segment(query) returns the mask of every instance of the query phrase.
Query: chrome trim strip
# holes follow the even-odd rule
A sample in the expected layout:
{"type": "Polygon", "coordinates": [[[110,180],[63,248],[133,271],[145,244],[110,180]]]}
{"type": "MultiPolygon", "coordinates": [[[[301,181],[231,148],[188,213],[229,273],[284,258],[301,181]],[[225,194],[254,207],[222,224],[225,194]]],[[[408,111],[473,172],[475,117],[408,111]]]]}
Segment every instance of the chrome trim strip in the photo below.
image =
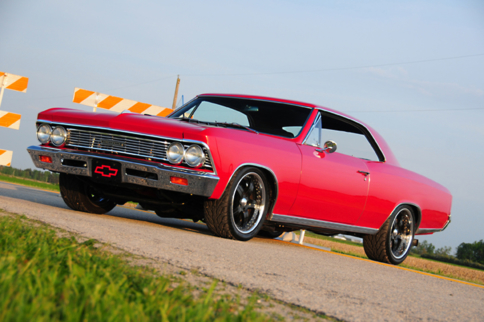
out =
{"type": "Polygon", "coordinates": [[[120,130],[110,128],[94,126],[89,126],[80,124],[66,123],[50,121],[39,119],[35,123],[45,123],[52,124],[85,128],[90,129],[98,129],[122,133],[125,133],[155,138],[159,140],[169,140],[190,143],[195,143],[204,146],[208,150],[211,163],[213,168],[213,173],[211,174],[217,175],[216,167],[213,161],[212,154],[209,146],[204,142],[194,140],[182,139],[173,138],[155,135],[137,132],[120,130]]]}
{"type": "Polygon", "coordinates": [[[415,235],[422,234],[426,234],[431,233],[444,231],[447,228],[451,221],[451,217],[449,214],[449,218],[445,224],[443,228],[422,228],[417,230],[415,234],[415,235]]]}
{"type": "Polygon", "coordinates": [[[439,232],[443,230],[442,228],[421,228],[416,231],[415,235],[424,234],[432,233],[437,232],[439,232]]]}
{"type": "MultiPolygon", "coordinates": [[[[401,202],[395,207],[394,208],[387,217],[384,222],[389,219],[392,214],[394,213],[397,208],[403,205],[407,205],[416,206],[414,207],[418,208],[420,217],[422,214],[421,207],[418,205],[414,203],[410,202],[401,202]]],[[[418,225],[420,225],[421,219],[421,217],[420,219],[418,225]]]]}
{"type": "MultiPolygon", "coordinates": [[[[307,104],[309,105],[313,105],[314,107],[291,103],[276,101],[269,99],[262,99],[264,98],[259,99],[255,98],[241,97],[225,95],[221,94],[222,95],[210,95],[200,94],[195,97],[197,98],[202,98],[206,97],[219,98],[219,97],[235,99],[246,100],[259,101],[272,103],[279,104],[295,106],[304,108],[313,110],[311,109],[317,108],[317,106],[313,104],[307,104]]],[[[184,105],[184,106],[188,105],[188,103],[184,105]]]]}
{"type": "MultiPolygon", "coordinates": [[[[384,162],[386,161],[386,157],[383,151],[377,141],[372,134],[365,125],[344,115],[342,115],[336,112],[326,110],[320,107],[314,107],[319,111],[324,112],[330,114],[331,114],[349,121],[355,123],[364,128],[367,133],[371,136],[371,138],[376,145],[378,149],[383,157],[383,161],[380,160],[380,162],[384,162]]],[[[311,127],[303,142],[304,145],[309,135],[312,131],[312,128],[319,118],[317,117],[316,116],[315,120],[311,126],[311,127]]],[[[321,117],[319,112],[318,114],[320,118],[321,117]]]]}
{"type": "MultiPolygon", "coordinates": [[[[304,145],[307,145],[306,142],[311,134],[312,134],[312,130],[313,130],[315,125],[321,118],[321,113],[318,112],[318,115],[317,115],[304,139],[303,142],[304,145]]],[[[321,137],[320,139],[320,143],[322,143],[321,141],[321,137]]]]}
{"type": "Polygon", "coordinates": [[[449,214],[448,220],[444,226],[441,231],[444,231],[448,226],[451,222],[451,215],[449,214]]]}
{"type": "Polygon", "coordinates": [[[157,163],[139,160],[130,160],[125,157],[117,156],[109,156],[75,150],[59,149],[50,147],[34,146],[29,146],[28,151],[36,167],[58,172],[90,177],[92,176],[91,159],[101,159],[119,162],[121,165],[121,182],[154,188],[170,190],[189,194],[193,194],[207,197],[211,196],[220,178],[212,174],[170,167],[157,163]],[[157,174],[158,180],[151,179],[126,173],[128,169],[157,174]],[[170,177],[173,175],[187,179],[189,183],[189,186],[175,185],[171,184],[170,177]],[[66,159],[85,162],[85,167],[65,166],[62,161],[66,159]],[[39,160],[39,155],[49,155],[52,159],[52,163],[44,163],[39,160]]]}
{"type": "Polygon", "coordinates": [[[341,231],[346,232],[350,232],[366,234],[375,234],[379,231],[377,229],[365,227],[361,227],[345,224],[324,221],[306,218],[296,217],[284,215],[273,214],[271,221],[283,223],[293,224],[302,226],[322,228],[341,231]]]}

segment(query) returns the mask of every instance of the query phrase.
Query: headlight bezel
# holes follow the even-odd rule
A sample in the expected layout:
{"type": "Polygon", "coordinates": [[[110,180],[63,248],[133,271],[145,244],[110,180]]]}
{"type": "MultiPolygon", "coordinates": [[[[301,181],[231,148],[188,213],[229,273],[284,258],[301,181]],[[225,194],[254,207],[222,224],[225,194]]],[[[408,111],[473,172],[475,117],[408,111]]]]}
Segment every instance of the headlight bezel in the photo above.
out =
{"type": "Polygon", "coordinates": [[[49,124],[43,123],[44,124],[40,124],[37,128],[37,133],[36,131],[38,141],[42,144],[48,144],[51,140],[52,128],[49,124]],[[44,132],[40,132],[40,131],[43,127],[44,129],[48,128],[48,131],[44,132]],[[41,139],[40,135],[43,135],[44,137],[41,139]],[[47,136],[46,138],[45,136],[46,134],[47,136]]]}
{"type": "Polygon", "coordinates": [[[195,168],[202,166],[205,161],[206,156],[203,150],[200,146],[196,144],[191,144],[185,151],[185,157],[184,155],[185,163],[189,166],[195,168]],[[190,155],[192,155],[196,157],[196,159],[190,159],[190,155]],[[190,151],[192,151],[195,150],[195,153],[191,153],[190,151]]]}
{"type": "Polygon", "coordinates": [[[67,136],[67,130],[62,126],[55,126],[52,131],[50,136],[50,140],[51,144],[57,147],[61,146],[66,142],[67,136]],[[60,130],[60,133],[56,133],[56,131],[59,132],[60,130]],[[56,139],[59,138],[59,140],[56,139]]]}
{"type": "Polygon", "coordinates": [[[184,159],[185,155],[185,150],[183,144],[179,142],[172,142],[168,147],[166,151],[166,157],[167,159],[171,164],[178,165],[182,163],[184,159]],[[173,155],[177,155],[179,157],[174,158],[173,155]],[[177,148],[177,150],[173,150],[173,149],[177,148]]]}

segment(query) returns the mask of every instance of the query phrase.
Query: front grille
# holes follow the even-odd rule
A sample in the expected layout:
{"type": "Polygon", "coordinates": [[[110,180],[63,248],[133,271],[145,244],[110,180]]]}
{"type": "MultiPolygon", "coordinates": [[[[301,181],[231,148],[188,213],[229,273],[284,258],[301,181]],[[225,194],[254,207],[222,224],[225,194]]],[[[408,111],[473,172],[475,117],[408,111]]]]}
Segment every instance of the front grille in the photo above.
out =
{"type": "MultiPolygon", "coordinates": [[[[121,155],[125,155],[143,158],[155,161],[167,161],[166,152],[169,145],[172,141],[168,140],[155,140],[132,136],[128,136],[121,133],[112,131],[100,132],[81,129],[67,128],[68,133],[66,142],[66,146],[81,149],[100,151],[121,155]]],[[[207,156],[203,166],[205,168],[212,169],[212,166],[207,149],[203,147],[204,152],[207,156]]]]}

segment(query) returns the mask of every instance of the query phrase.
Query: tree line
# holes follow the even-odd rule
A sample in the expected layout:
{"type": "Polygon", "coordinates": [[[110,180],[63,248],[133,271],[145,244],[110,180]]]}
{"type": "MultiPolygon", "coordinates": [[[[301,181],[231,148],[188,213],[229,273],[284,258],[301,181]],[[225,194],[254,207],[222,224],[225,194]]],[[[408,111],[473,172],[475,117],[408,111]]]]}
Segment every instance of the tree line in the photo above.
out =
{"type": "Polygon", "coordinates": [[[11,167],[0,166],[0,173],[2,174],[29,179],[50,183],[55,184],[59,184],[59,173],[53,173],[49,171],[42,171],[34,169],[35,170],[29,169],[24,169],[24,170],[11,167]]]}
{"type": "Polygon", "coordinates": [[[484,240],[477,241],[472,243],[461,243],[457,248],[455,256],[451,254],[452,248],[448,246],[437,248],[431,243],[430,243],[425,240],[411,250],[411,253],[420,255],[422,257],[461,265],[480,269],[484,269],[484,240]]]}

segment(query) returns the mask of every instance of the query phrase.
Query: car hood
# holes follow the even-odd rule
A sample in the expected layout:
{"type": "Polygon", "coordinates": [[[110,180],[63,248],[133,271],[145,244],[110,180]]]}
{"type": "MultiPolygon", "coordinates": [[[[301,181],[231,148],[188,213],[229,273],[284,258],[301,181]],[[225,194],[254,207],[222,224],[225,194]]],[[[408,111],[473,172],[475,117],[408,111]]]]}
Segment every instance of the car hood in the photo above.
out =
{"type": "Polygon", "coordinates": [[[60,123],[85,126],[95,128],[106,128],[116,130],[166,137],[177,139],[183,139],[186,133],[189,133],[191,137],[195,135],[202,138],[198,134],[206,128],[202,125],[183,122],[175,119],[170,119],[162,117],[132,113],[122,113],[120,114],[87,112],[73,109],[63,108],[53,108],[39,113],[38,118],[39,121],[48,121],[56,123],[60,123]]]}

